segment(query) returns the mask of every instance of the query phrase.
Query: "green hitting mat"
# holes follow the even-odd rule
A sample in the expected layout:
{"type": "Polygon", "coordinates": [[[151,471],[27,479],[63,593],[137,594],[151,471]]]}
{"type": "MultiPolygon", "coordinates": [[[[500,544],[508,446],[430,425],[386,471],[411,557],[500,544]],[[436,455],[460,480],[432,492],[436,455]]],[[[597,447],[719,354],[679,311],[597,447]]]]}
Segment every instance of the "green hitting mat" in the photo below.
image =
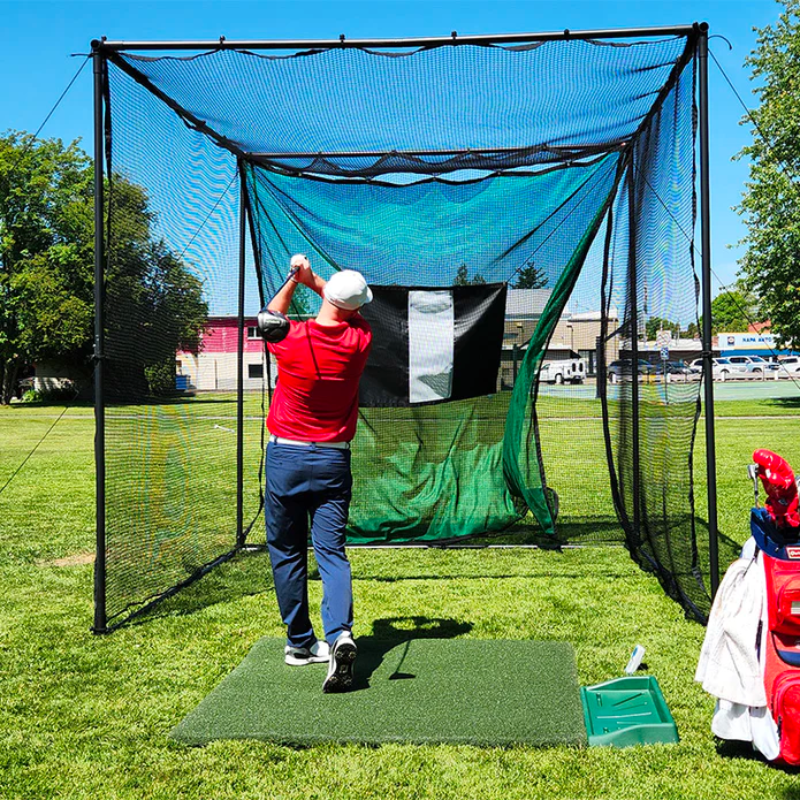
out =
{"type": "Polygon", "coordinates": [[[191,745],[202,745],[216,739],[252,738],[301,745],[333,741],[372,744],[387,742],[432,743],[462,743],[480,745],[586,746],[587,739],[572,645],[562,642],[440,639],[420,638],[399,643],[360,638],[352,692],[324,695],[320,689],[328,667],[324,664],[290,667],[283,663],[283,640],[265,638],[257,642],[242,663],[170,733],[173,739],[191,745]]]}

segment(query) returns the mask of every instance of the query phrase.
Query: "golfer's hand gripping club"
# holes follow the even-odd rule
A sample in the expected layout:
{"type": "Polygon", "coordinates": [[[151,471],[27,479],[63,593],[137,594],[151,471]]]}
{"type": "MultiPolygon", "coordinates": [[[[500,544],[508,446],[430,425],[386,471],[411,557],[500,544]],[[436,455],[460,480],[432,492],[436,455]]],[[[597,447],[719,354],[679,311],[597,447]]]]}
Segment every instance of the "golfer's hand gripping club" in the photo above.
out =
{"type": "Polygon", "coordinates": [[[296,254],[291,258],[290,267],[289,278],[293,280],[297,283],[308,285],[311,272],[310,262],[304,254],[296,254]]]}

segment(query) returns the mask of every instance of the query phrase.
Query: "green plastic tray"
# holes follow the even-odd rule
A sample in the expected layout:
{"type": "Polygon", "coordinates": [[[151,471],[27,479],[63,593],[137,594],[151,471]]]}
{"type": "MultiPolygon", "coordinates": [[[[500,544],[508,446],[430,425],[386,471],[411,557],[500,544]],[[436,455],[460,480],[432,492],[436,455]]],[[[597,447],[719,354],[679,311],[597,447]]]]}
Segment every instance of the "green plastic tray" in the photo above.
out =
{"type": "Polygon", "coordinates": [[[668,743],[677,743],[679,739],[677,729],[655,677],[651,676],[630,676],[616,679],[580,689],[589,746],[607,746],[624,747],[641,744],[668,743]]]}

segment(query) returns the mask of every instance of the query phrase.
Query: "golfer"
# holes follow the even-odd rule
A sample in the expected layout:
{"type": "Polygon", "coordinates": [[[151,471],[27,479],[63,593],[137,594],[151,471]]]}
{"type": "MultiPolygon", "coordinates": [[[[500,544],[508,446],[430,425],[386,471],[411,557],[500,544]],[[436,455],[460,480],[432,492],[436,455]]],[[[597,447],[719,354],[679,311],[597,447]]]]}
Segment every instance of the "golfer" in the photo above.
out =
{"type": "Polygon", "coordinates": [[[356,431],[359,383],[370,349],[372,333],[369,325],[357,311],[373,297],[362,274],[348,269],[337,273],[327,282],[313,272],[305,255],[292,257],[293,276],[268,305],[268,311],[286,314],[298,283],[306,285],[324,298],[317,317],[303,322],[291,321],[287,338],[267,346],[278,362],[278,378],[267,421],[270,436],[267,447],[265,512],[267,539],[280,613],[287,628],[286,663],[293,666],[329,662],[323,692],[338,692],[350,689],[357,648],[352,636],[353,610],[351,572],[345,549],[345,532],[352,487],[350,443],[356,431]],[[317,640],[310,618],[307,585],[307,542],[310,517],[312,541],[323,586],[321,613],[326,640],[317,640]]]}

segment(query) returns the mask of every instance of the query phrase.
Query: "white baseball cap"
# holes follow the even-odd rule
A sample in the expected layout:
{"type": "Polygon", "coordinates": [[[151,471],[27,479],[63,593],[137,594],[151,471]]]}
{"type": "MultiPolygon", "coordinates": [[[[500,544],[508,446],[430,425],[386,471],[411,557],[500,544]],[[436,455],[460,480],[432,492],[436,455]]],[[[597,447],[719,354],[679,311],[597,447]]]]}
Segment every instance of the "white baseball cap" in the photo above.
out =
{"type": "Polygon", "coordinates": [[[323,291],[324,298],[333,305],[345,310],[355,310],[372,301],[373,295],[362,274],[353,270],[341,270],[333,275],[326,284],[323,291]]]}

